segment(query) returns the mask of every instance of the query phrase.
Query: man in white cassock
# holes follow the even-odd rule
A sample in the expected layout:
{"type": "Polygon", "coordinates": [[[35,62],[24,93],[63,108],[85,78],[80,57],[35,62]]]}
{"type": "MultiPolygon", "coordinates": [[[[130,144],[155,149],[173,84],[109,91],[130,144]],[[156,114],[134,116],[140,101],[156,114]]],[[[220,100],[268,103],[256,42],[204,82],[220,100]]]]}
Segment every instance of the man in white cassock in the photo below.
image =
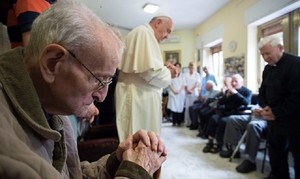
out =
{"type": "Polygon", "coordinates": [[[140,129],[145,129],[153,131],[160,134],[162,117],[162,89],[169,85],[172,77],[176,76],[177,71],[175,66],[171,64],[164,65],[159,43],[169,36],[173,29],[173,23],[171,18],[164,14],[158,14],[147,24],[136,27],[129,33],[125,39],[125,51],[119,67],[120,72],[115,92],[116,106],[116,118],[118,133],[120,141],[124,141],[127,137],[140,129]]]}

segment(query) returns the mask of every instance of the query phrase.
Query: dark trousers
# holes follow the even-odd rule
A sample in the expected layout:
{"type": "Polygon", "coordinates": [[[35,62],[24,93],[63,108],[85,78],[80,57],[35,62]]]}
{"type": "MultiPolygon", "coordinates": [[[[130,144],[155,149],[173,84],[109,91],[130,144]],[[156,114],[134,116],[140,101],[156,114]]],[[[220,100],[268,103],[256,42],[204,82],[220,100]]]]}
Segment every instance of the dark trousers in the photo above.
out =
{"type": "Polygon", "coordinates": [[[214,108],[208,106],[203,108],[202,108],[199,112],[200,124],[198,128],[200,133],[202,133],[206,135],[207,137],[208,133],[208,123],[210,116],[214,114],[214,108]]]}
{"type": "Polygon", "coordinates": [[[185,113],[181,112],[183,113],[173,112],[172,113],[172,121],[174,126],[175,124],[180,125],[181,124],[183,120],[182,120],[184,115],[183,114],[185,113]]]}
{"type": "Polygon", "coordinates": [[[218,121],[219,121],[221,117],[222,116],[218,114],[214,114],[209,118],[208,123],[208,136],[210,136],[214,138],[216,137],[216,133],[218,125],[218,121]]]}
{"type": "Polygon", "coordinates": [[[229,115],[222,115],[218,113],[215,114],[214,114],[209,118],[208,125],[208,136],[210,136],[216,139],[217,143],[221,145],[223,144],[224,135],[226,126],[226,122],[228,118],[225,118],[229,115]]]}
{"type": "Polygon", "coordinates": [[[191,106],[189,108],[189,113],[191,121],[191,127],[198,127],[199,121],[198,123],[199,112],[203,106],[203,103],[201,102],[197,102],[195,103],[191,106]]]}
{"type": "Polygon", "coordinates": [[[217,142],[222,144],[224,140],[225,131],[226,127],[227,121],[231,119],[226,118],[229,116],[221,116],[217,122],[216,140],[217,142]]]}
{"type": "Polygon", "coordinates": [[[278,134],[274,131],[272,129],[268,129],[270,130],[268,135],[269,153],[270,160],[271,170],[272,175],[277,179],[289,179],[290,177],[289,173],[288,156],[288,152],[291,151],[294,161],[295,179],[300,179],[300,135],[286,135],[278,134]]]}

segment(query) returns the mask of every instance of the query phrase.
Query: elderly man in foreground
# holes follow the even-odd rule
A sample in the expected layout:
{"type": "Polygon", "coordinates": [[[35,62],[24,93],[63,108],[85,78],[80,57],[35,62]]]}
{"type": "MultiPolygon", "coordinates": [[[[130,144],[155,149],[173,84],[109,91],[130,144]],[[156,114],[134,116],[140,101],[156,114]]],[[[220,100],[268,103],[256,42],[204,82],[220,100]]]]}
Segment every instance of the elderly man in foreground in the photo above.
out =
{"type": "Polygon", "coordinates": [[[27,48],[17,48],[0,55],[0,135],[1,145],[0,154],[0,178],[55,178],[113,178],[117,177],[134,178],[152,178],[153,173],[159,168],[166,158],[166,151],[164,145],[155,133],[140,130],[121,143],[115,153],[106,156],[93,163],[84,162],[80,163],[70,124],[67,117],[63,116],[73,114],[81,118],[92,120],[92,116],[99,113],[92,101],[103,101],[107,94],[108,87],[119,63],[123,50],[123,46],[119,38],[109,26],[103,22],[84,6],[73,1],[59,1],[37,18],[32,27],[30,41],[27,48]]]}

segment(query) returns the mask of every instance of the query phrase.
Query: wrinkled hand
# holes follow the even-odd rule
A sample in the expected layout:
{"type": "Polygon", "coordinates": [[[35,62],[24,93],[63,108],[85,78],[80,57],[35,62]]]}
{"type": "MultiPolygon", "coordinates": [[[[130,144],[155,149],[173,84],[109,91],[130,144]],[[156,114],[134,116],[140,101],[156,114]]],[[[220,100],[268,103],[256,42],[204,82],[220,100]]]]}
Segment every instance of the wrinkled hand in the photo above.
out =
{"type": "Polygon", "coordinates": [[[154,173],[154,172],[158,170],[161,166],[164,161],[166,160],[166,156],[162,155],[164,153],[163,152],[152,150],[152,148],[151,147],[146,145],[141,141],[139,141],[137,145],[138,146],[132,146],[135,144],[131,143],[130,145],[131,145],[130,149],[125,151],[123,154],[123,160],[127,160],[137,164],[144,168],[152,177],[154,173]]]}
{"type": "Polygon", "coordinates": [[[227,94],[225,95],[230,96],[231,96],[238,93],[236,89],[232,87],[230,87],[229,89],[228,87],[227,94]]]}
{"type": "Polygon", "coordinates": [[[252,115],[254,115],[256,117],[261,117],[261,113],[262,109],[261,108],[257,108],[257,109],[252,110],[252,115]]]}
{"type": "Polygon", "coordinates": [[[264,119],[269,120],[275,120],[275,116],[272,111],[270,107],[269,106],[265,106],[267,107],[264,107],[260,113],[264,119]]]}
{"type": "Polygon", "coordinates": [[[123,153],[127,150],[131,149],[136,146],[141,141],[145,146],[150,147],[153,151],[157,152],[161,152],[162,157],[167,155],[167,152],[165,146],[158,136],[153,132],[152,131],[140,130],[133,135],[130,135],[126,140],[119,144],[119,146],[116,152],[116,155],[119,161],[122,161],[123,159],[123,153]]]}

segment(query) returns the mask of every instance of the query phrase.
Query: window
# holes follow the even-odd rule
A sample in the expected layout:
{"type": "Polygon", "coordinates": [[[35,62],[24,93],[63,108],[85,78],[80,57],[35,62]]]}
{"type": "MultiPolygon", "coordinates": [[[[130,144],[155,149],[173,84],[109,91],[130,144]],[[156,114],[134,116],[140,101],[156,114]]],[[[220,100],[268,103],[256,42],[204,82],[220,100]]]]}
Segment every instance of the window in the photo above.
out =
{"type": "MultiPolygon", "coordinates": [[[[223,80],[224,73],[224,69],[222,45],[221,46],[222,42],[221,39],[219,39],[205,46],[206,47],[203,51],[203,58],[202,67],[206,65],[209,69],[210,73],[214,74],[218,83],[218,84],[222,84],[219,82],[223,80]]],[[[202,73],[202,68],[201,71],[202,73]]]]}

